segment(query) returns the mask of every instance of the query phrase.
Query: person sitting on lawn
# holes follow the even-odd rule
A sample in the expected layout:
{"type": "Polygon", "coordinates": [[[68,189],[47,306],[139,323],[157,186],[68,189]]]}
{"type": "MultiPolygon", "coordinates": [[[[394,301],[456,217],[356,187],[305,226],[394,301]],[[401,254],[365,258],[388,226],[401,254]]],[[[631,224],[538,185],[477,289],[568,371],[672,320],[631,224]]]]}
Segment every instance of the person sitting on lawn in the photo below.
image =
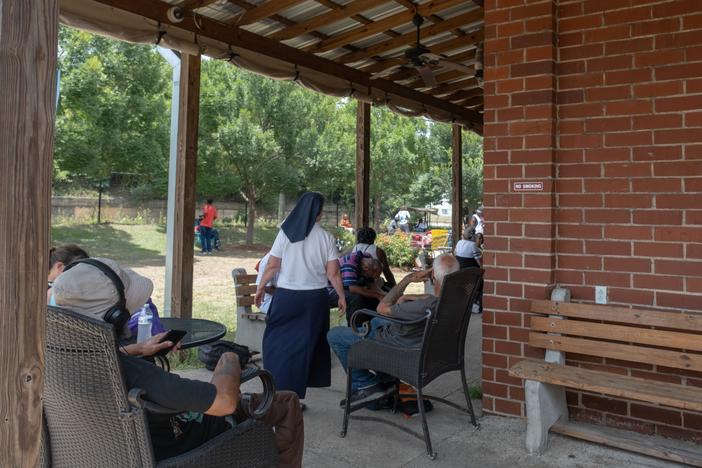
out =
{"type": "Polygon", "coordinates": [[[377,235],[375,229],[368,227],[363,227],[358,230],[356,237],[356,243],[351,252],[361,252],[365,255],[369,256],[380,261],[382,266],[382,270],[385,281],[383,288],[388,290],[397,284],[390,267],[386,252],[375,244],[377,235]]]}
{"type": "Polygon", "coordinates": [[[352,231],[353,230],[353,226],[351,222],[348,214],[344,213],[341,218],[339,225],[342,228],[348,231],[352,231]]]}
{"type": "MultiPolygon", "coordinates": [[[[380,277],[382,270],[382,265],[378,260],[365,255],[360,250],[339,258],[340,269],[346,302],[346,313],[347,323],[354,311],[365,308],[374,310],[380,300],[386,295],[382,288],[382,281],[380,277]]],[[[327,287],[330,295],[330,306],[334,306],[338,299],[336,292],[331,285],[327,287]]]]}
{"type": "MultiPolygon", "coordinates": [[[[169,373],[148,359],[159,351],[175,346],[172,342],[159,342],[166,336],[165,331],[140,343],[121,346],[119,356],[127,388],[142,388],[145,392],[145,398],[162,406],[182,412],[176,416],[146,413],[155,457],[158,461],[190,451],[232,427],[233,419],[227,416],[235,415],[241,398],[239,385],[241,370],[237,355],[231,352],[223,353],[209,383],[185,378],[169,373]]],[[[90,317],[102,319],[106,311],[112,309],[122,301],[116,284],[96,266],[89,264],[77,264],[63,273],[54,283],[51,292],[53,305],[67,308],[90,317]]],[[[304,432],[302,416],[297,395],[292,392],[277,392],[270,410],[262,420],[274,427],[280,466],[300,467],[302,463],[304,432]]],[[[122,284],[125,307],[131,315],[142,306],[151,294],[153,287],[151,280],[108,259],[99,259],[115,273],[122,284]]],[[[124,337],[125,329],[117,330],[118,337],[124,337]]],[[[260,395],[256,395],[253,400],[256,405],[260,395]]]]}
{"type": "MultiPolygon", "coordinates": [[[[428,309],[435,313],[438,306],[443,280],[447,275],[459,270],[459,263],[452,254],[443,254],[434,259],[432,269],[414,272],[404,277],[380,302],[377,308],[379,314],[409,321],[425,317],[428,309]],[[409,283],[422,282],[430,277],[434,284],[434,295],[405,295],[404,292],[409,283]]],[[[352,386],[351,405],[356,406],[369,403],[391,394],[396,390],[395,379],[380,373],[374,373],[364,369],[352,369],[352,386]]],[[[381,340],[409,348],[419,346],[422,340],[425,324],[421,322],[413,325],[403,325],[375,317],[371,322],[371,331],[365,339],[381,340]]],[[[355,334],[351,328],[342,326],[331,329],[327,335],[327,341],[346,371],[349,350],[353,344],[364,339],[355,334]]]]}

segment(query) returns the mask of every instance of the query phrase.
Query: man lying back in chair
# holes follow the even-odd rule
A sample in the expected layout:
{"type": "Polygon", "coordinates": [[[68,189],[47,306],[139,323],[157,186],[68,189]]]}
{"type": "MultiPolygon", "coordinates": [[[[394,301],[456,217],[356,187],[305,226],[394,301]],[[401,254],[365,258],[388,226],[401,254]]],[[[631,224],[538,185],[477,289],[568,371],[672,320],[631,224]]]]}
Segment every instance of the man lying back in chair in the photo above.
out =
{"type": "MultiPolygon", "coordinates": [[[[459,263],[452,254],[442,254],[433,260],[433,268],[409,274],[387,293],[377,307],[377,312],[383,315],[406,320],[416,320],[425,316],[427,310],[436,311],[444,277],[459,270],[459,263]],[[434,294],[418,295],[404,295],[404,291],[410,283],[423,282],[428,278],[432,279],[434,286],[434,294]]],[[[373,373],[364,369],[352,369],[352,390],[351,403],[355,406],[376,400],[394,392],[394,382],[381,373],[373,373]]],[[[384,340],[410,348],[421,344],[425,324],[405,325],[398,324],[382,319],[374,318],[371,322],[371,331],[366,339],[384,340]]],[[[350,327],[335,327],[328,332],[327,337],[330,346],[338,357],[343,367],[347,370],[347,358],[350,347],[364,338],[357,336],[350,327]]]]}
{"type": "MultiPolygon", "coordinates": [[[[161,350],[175,346],[173,342],[158,343],[166,335],[165,331],[143,342],[120,347],[120,356],[127,387],[145,389],[145,399],[182,413],[175,416],[154,414],[147,414],[152,443],[156,460],[169,458],[191,450],[230,428],[232,419],[225,417],[236,413],[240,400],[240,378],[241,370],[237,354],[229,352],[222,354],[209,383],[179,377],[164,370],[147,359],[161,350]]],[[[154,286],[150,280],[129,269],[119,267],[116,262],[107,259],[92,259],[92,263],[75,263],[54,282],[50,295],[50,304],[66,308],[96,318],[105,319],[107,311],[119,308],[132,314],[144,304],[151,294],[154,286]],[[117,275],[111,278],[110,271],[117,275]],[[94,265],[96,260],[102,265],[94,265]]],[[[293,392],[276,392],[272,407],[262,420],[275,428],[280,467],[301,467],[304,437],[302,416],[297,395],[293,392]]],[[[119,327],[118,336],[124,336],[126,327],[119,327]]]]}

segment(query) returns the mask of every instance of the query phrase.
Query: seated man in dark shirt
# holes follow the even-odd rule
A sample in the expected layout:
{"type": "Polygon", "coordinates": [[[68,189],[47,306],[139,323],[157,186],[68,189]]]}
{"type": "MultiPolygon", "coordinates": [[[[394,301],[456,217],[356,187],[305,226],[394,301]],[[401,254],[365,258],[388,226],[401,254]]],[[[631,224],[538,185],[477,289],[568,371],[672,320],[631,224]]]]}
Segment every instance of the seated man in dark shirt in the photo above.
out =
{"type": "MultiPolygon", "coordinates": [[[[144,390],[146,399],[181,413],[174,416],[146,413],[156,460],[169,458],[196,448],[217,435],[229,429],[235,422],[240,399],[240,366],[237,354],[224,352],[217,365],[210,382],[191,380],[167,372],[147,359],[161,350],[175,346],[173,342],[158,343],[166,335],[166,331],[145,341],[120,347],[120,358],[127,388],[137,387],[144,390]]],[[[119,297],[116,287],[108,277],[93,265],[79,264],[64,272],[54,283],[50,292],[51,302],[60,307],[65,307],[83,314],[102,319],[104,312],[118,304],[119,297]]],[[[294,392],[281,391],[276,393],[271,409],[263,421],[274,427],[279,454],[279,465],[287,467],[301,467],[304,438],[303,422],[298,398],[294,392]]],[[[115,272],[123,284],[126,307],[133,314],[151,295],[154,286],[150,280],[107,259],[101,260],[115,272]]],[[[118,329],[118,336],[126,332],[118,329]]]]}
{"type": "MultiPolygon", "coordinates": [[[[436,258],[431,269],[411,273],[401,280],[380,302],[377,308],[379,314],[406,320],[415,320],[427,315],[427,310],[435,311],[438,303],[444,276],[459,270],[459,263],[452,254],[443,254],[436,258]],[[404,291],[410,283],[423,282],[430,277],[434,284],[434,294],[416,295],[405,295],[404,291]]],[[[386,384],[390,380],[385,375],[362,369],[352,369],[352,389],[351,404],[358,405],[369,402],[390,394],[395,390],[394,386],[386,384]]],[[[424,322],[413,325],[403,325],[376,318],[371,321],[371,332],[366,339],[385,340],[408,348],[417,347],[421,344],[424,328],[424,322]]],[[[327,339],[331,348],[339,359],[343,367],[347,370],[347,358],[350,347],[362,339],[348,327],[335,327],[328,332],[327,339]]]]}

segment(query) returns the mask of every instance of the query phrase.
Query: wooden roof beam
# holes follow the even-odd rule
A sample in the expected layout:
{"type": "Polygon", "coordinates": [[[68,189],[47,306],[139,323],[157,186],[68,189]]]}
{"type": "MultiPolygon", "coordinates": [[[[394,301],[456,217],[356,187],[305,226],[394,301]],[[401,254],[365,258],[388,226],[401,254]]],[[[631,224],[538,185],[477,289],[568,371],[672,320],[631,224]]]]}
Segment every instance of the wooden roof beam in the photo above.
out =
{"type": "Polygon", "coordinates": [[[478,84],[477,80],[473,77],[463,80],[441,85],[428,91],[427,94],[438,97],[447,95],[454,91],[466,89],[470,89],[475,88],[478,84]]]}
{"type": "Polygon", "coordinates": [[[216,2],[218,0],[186,0],[179,5],[179,6],[185,10],[193,10],[204,7],[216,2]]]}
{"type": "MultiPolygon", "coordinates": [[[[400,25],[411,23],[414,12],[408,10],[390,16],[366,25],[358,27],[337,35],[332,36],[328,39],[320,42],[309,47],[303,50],[315,53],[320,53],[340,47],[343,45],[353,43],[400,25]]],[[[444,10],[451,7],[465,3],[465,0],[432,0],[432,1],[419,6],[417,10],[423,16],[428,16],[434,12],[444,10]]]]}
{"type": "Polygon", "coordinates": [[[241,28],[233,28],[229,25],[204,17],[198,17],[197,24],[193,17],[188,16],[178,23],[173,23],[168,19],[167,12],[169,5],[158,0],[94,0],[100,3],[130,12],[148,19],[196,34],[202,37],[207,37],[240,48],[289,63],[312,69],[324,74],[352,82],[358,85],[397,96],[417,103],[429,109],[435,109],[447,113],[453,117],[469,123],[475,131],[481,132],[483,116],[478,113],[432,96],[383,79],[374,79],[367,73],[321,57],[316,56],[265,37],[252,33],[241,28]]]}
{"type": "Polygon", "coordinates": [[[296,4],[303,2],[307,0],[268,0],[268,1],[247,11],[236,20],[234,24],[241,26],[254,23],[261,20],[269,17],[296,4]]]}
{"type": "MultiPolygon", "coordinates": [[[[326,12],[274,33],[268,37],[279,41],[293,38],[316,30],[320,28],[325,27],[350,17],[365,10],[381,5],[386,2],[375,0],[357,0],[345,5],[337,5],[337,9],[332,8],[326,12]]],[[[328,7],[330,5],[319,2],[328,7]]],[[[372,22],[364,17],[368,22],[372,22]]]]}
{"type": "MultiPolygon", "coordinates": [[[[384,53],[415,42],[416,38],[416,32],[409,32],[401,36],[378,43],[352,53],[346,54],[335,60],[341,63],[351,63],[355,62],[384,53]]],[[[449,31],[455,27],[466,26],[477,23],[483,20],[483,10],[476,9],[471,11],[451,18],[421,29],[420,38],[425,41],[431,37],[449,31]]],[[[467,35],[471,42],[476,43],[482,41],[482,33],[478,36],[478,32],[467,35]]]]}

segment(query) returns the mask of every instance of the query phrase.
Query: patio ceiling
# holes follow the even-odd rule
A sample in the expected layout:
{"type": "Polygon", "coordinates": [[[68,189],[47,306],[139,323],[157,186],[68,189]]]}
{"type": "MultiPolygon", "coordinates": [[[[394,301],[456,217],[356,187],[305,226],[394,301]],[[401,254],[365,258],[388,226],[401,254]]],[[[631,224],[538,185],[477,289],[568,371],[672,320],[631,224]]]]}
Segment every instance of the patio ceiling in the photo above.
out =
{"type": "Polygon", "coordinates": [[[235,64],[278,78],[284,78],[273,72],[268,73],[263,63],[248,68],[246,64],[263,56],[295,66],[294,80],[298,78],[299,66],[311,70],[311,88],[339,96],[343,91],[326,92],[324,84],[333,83],[338,89],[339,81],[348,84],[349,95],[374,104],[387,104],[391,109],[406,115],[424,115],[437,120],[459,123],[468,129],[482,133],[482,90],[474,75],[476,49],[483,39],[483,9],[479,0],[286,0],[69,0],[62,3],[98,3],[133,13],[163,25],[192,33],[199,45],[206,38],[225,43],[236,56],[242,50],[257,54],[235,64]],[[425,19],[420,30],[421,44],[446,60],[467,67],[462,69],[448,68],[441,64],[430,64],[436,83],[429,86],[403,54],[416,43],[416,30],[411,18],[417,13],[425,19]],[[170,21],[167,11],[174,6],[182,8],[184,15],[183,21],[170,21]]]}

